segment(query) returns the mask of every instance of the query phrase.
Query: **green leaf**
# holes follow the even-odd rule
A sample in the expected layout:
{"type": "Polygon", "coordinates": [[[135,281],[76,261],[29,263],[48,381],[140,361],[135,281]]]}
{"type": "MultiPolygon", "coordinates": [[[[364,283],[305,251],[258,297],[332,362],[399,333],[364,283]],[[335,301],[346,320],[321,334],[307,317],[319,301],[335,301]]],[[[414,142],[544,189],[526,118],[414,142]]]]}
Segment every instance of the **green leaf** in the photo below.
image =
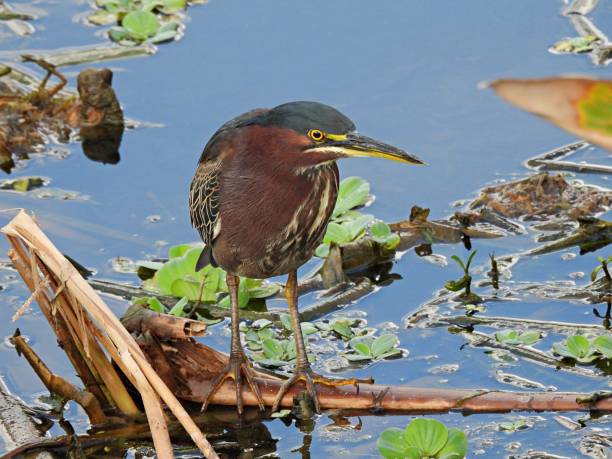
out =
{"type": "Polygon", "coordinates": [[[374,239],[378,242],[384,242],[389,235],[392,234],[390,227],[384,221],[378,220],[371,226],[370,230],[374,239]]]}
{"type": "Polygon", "coordinates": [[[272,413],[271,416],[273,418],[281,418],[289,416],[291,414],[291,410],[289,409],[283,409],[279,411],[272,413]]]}
{"type": "Polygon", "coordinates": [[[271,339],[273,339],[274,335],[274,333],[273,329],[269,328],[260,329],[257,333],[259,337],[260,340],[271,339]]]}
{"type": "Polygon", "coordinates": [[[593,345],[604,357],[608,359],[612,359],[612,337],[608,335],[601,335],[594,339],[593,345]]]}
{"type": "Polygon", "coordinates": [[[183,10],[186,8],[187,4],[187,0],[163,0],[162,3],[163,7],[166,12],[170,12],[183,10]]]}
{"type": "Polygon", "coordinates": [[[289,331],[293,331],[292,323],[291,322],[291,318],[289,314],[284,313],[279,316],[281,323],[286,330],[289,331]]]}
{"type": "MultiPolygon", "coordinates": [[[[245,308],[248,304],[250,300],[250,294],[248,290],[248,287],[245,282],[240,282],[238,290],[238,304],[240,308],[245,308]]],[[[226,295],[218,304],[222,307],[230,308],[230,296],[226,295]]]]}
{"type": "Polygon", "coordinates": [[[370,358],[372,357],[372,352],[368,345],[362,342],[360,342],[355,344],[354,343],[353,347],[357,352],[363,356],[366,356],[370,358]]]}
{"type": "Polygon", "coordinates": [[[341,224],[331,221],[328,225],[323,241],[325,243],[330,244],[334,242],[338,244],[349,242],[352,240],[348,227],[346,223],[341,224]]]}
{"type": "Polygon", "coordinates": [[[367,226],[374,218],[372,215],[366,214],[362,214],[358,213],[354,218],[347,220],[347,223],[349,235],[351,241],[355,240],[359,238],[365,234],[365,230],[367,226]]]}
{"type": "Polygon", "coordinates": [[[448,438],[446,443],[442,449],[438,453],[438,457],[441,459],[463,459],[467,454],[467,438],[465,433],[455,428],[451,428],[448,432],[448,438]]]}
{"type": "Polygon", "coordinates": [[[310,322],[301,322],[301,327],[303,335],[310,335],[318,332],[319,330],[318,329],[315,325],[310,322]]]}
{"type": "Polygon", "coordinates": [[[183,317],[184,315],[184,309],[187,304],[188,304],[188,300],[186,297],[182,297],[172,308],[169,312],[168,314],[173,315],[179,317],[183,317]]]}
{"type": "Polygon", "coordinates": [[[407,458],[414,459],[421,459],[420,454],[415,455],[409,451],[410,446],[406,443],[404,430],[397,428],[388,428],[381,433],[376,444],[379,451],[382,456],[387,459],[403,459],[407,458]]]}
{"type": "Polygon", "coordinates": [[[477,250],[473,250],[470,254],[469,256],[466,264],[465,267],[466,272],[470,270],[469,269],[473,259],[477,252],[477,250]]]}
{"type": "Polygon", "coordinates": [[[551,50],[558,53],[581,53],[593,51],[593,47],[596,42],[599,41],[598,37],[591,35],[569,38],[560,41],[554,44],[551,50]]]}
{"type": "Polygon", "coordinates": [[[162,314],[166,312],[166,308],[165,307],[157,298],[153,297],[149,297],[148,301],[149,309],[162,314]]]}
{"type": "Polygon", "coordinates": [[[265,339],[261,341],[264,355],[270,359],[275,360],[281,360],[284,353],[283,345],[279,341],[272,339],[265,339]]]}
{"type": "Polygon", "coordinates": [[[143,41],[155,35],[161,26],[156,15],[149,11],[132,11],[123,18],[121,24],[130,34],[130,35],[138,40],[143,41]]]}
{"type": "Polygon", "coordinates": [[[402,351],[399,349],[395,348],[390,351],[381,355],[377,356],[377,359],[382,360],[391,357],[399,355],[402,355],[402,351]]]}
{"type": "Polygon", "coordinates": [[[391,334],[386,334],[377,338],[372,344],[371,349],[372,355],[376,358],[388,352],[392,349],[397,345],[399,340],[395,335],[391,334]]]}
{"type": "Polygon", "coordinates": [[[596,279],[599,272],[599,271],[603,269],[603,265],[599,265],[593,269],[590,277],[592,282],[594,282],[596,279]]]}
{"type": "Polygon", "coordinates": [[[262,319],[258,319],[254,321],[251,325],[252,328],[257,329],[263,329],[272,325],[273,324],[270,320],[263,318],[262,319]]]}
{"type": "Polygon", "coordinates": [[[320,258],[326,258],[329,254],[330,248],[330,244],[327,244],[323,243],[319,245],[315,251],[315,256],[316,256],[320,258]]]}
{"type": "Polygon", "coordinates": [[[171,259],[181,257],[183,256],[190,250],[195,247],[188,244],[179,244],[181,245],[177,245],[169,247],[168,252],[168,258],[171,259]]]}
{"type": "Polygon", "coordinates": [[[385,245],[388,249],[393,249],[397,247],[401,241],[400,236],[396,233],[391,233],[387,238],[385,245]]]}
{"type": "MultiPolygon", "coordinates": [[[[189,281],[198,282],[212,267],[206,267],[198,273],[195,272],[195,266],[200,254],[203,249],[196,247],[188,250],[181,256],[172,259],[165,263],[156,273],[154,277],[155,282],[159,289],[164,293],[170,295],[172,294],[172,284],[178,279],[189,281]]],[[[197,297],[197,291],[195,296],[197,297]]]]}
{"type": "Polygon", "coordinates": [[[591,346],[591,344],[588,339],[580,335],[576,335],[566,339],[565,343],[553,343],[553,352],[558,355],[574,359],[583,364],[591,363],[598,358],[597,352],[595,348],[591,346]]]}
{"type": "Polygon", "coordinates": [[[332,330],[338,334],[344,339],[346,340],[350,339],[353,334],[350,326],[347,320],[334,320],[331,325],[332,330]]]}
{"type": "Polygon", "coordinates": [[[297,352],[295,340],[291,340],[287,345],[285,354],[285,358],[283,360],[291,361],[295,359],[297,356],[297,352]]]}
{"type": "Polygon", "coordinates": [[[373,357],[371,355],[367,355],[352,353],[345,353],[344,356],[347,360],[352,361],[359,361],[372,360],[373,357]]]}
{"type": "Polygon", "coordinates": [[[177,34],[176,30],[168,30],[166,31],[161,31],[156,34],[152,37],[146,40],[147,43],[157,44],[171,41],[175,39],[177,34]]]}
{"type": "Polygon", "coordinates": [[[112,40],[116,42],[121,42],[129,39],[131,35],[130,34],[128,30],[123,27],[115,26],[117,27],[112,27],[109,31],[109,35],[112,40]]]}
{"type": "Polygon", "coordinates": [[[541,333],[537,331],[529,331],[525,332],[520,335],[520,339],[523,344],[530,345],[536,343],[541,337],[541,333]]]}
{"type": "Polygon", "coordinates": [[[516,330],[506,330],[495,333],[495,337],[498,342],[509,344],[517,345],[524,344],[529,345],[534,343],[538,341],[541,337],[540,332],[536,331],[529,331],[521,333],[516,330]]]}
{"type": "Polygon", "coordinates": [[[518,420],[511,422],[503,422],[498,425],[501,430],[505,430],[510,432],[514,432],[518,430],[525,429],[530,427],[526,420],[524,419],[518,419],[518,420]]]}
{"type": "Polygon", "coordinates": [[[405,437],[406,443],[416,448],[421,451],[423,456],[428,457],[432,457],[436,456],[438,452],[442,450],[448,439],[448,432],[443,423],[434,419],[419,418],[412,421],[406,428],[405,437]]]}
{"type": "Polygon", "coordinates": [[[349,177],[341,181],[339,189],[337,201],[333,213],[333,218],[337,217],[354,208],[363,205],[367,202],[370,192],[370,186],[368,182],[359,177],[349,177]]]}
{"type": "Polygon", "coordinates": [[[579,358],[582,358],[588,355],[591,347],[588,339],[580,335],[576,335],[571,337],[566,340],[566,344],[567,348],[571,354],[579,358]]]}
{"type": "Polygon", "coordinates": [[[465,265],[461,259],[456,255],[452,255],[451,258],[453,260],[460,265],[464,272],[467,272],[466,266],[465,265]]]}
{"type": "Polygon", "coordinates": [[[263,282],[257,287],[248,289],[249,294],[251,298],[268,298],[274,295],[279,291],[281,287],[278,283],[263,282]]]}
{"type": "Polygon", "coordinates": [[[468,276],[463,276],[461,279],[457,280],[450,280],[445,282],[444,286],[447,290],[455,292],[458,291],[462,290],[466,286],[470,279],[470,277],[468,276]]]}

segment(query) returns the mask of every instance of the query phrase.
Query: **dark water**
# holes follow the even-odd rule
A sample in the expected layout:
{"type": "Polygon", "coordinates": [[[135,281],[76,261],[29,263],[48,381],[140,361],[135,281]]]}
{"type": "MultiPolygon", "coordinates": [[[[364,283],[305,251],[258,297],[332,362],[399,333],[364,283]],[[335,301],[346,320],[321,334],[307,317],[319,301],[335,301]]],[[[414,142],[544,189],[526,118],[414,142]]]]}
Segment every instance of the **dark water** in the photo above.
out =
{"type": "MultiPolygon", "coordinates": [[[[0,208],[24,207],[33,210],[43,227],[59,248],[105,278],[137,282],[136,278],[113,272],[111,261],[116,255],[136,259],[165,254],[166,246],[198,239],[187,221],[186,194],[196,161],[208,137],[226,120],[253,107],[269,107],[291,100],[318,100],[337,107],[355,121],[360,131],[407,149],[428,161],[429,167],[413,168],[376,160],[346,160],[339,165],[343,176],[360,175],[369,180],[377,199],[370,210],[385,221],[405,218],[413,204],[431,208],[432,218],[442,218],[453,212],[452,202],[474,196],[478,188],[499,179],[510,179],[527,172],[520,163],[530,156],[572,141],[573,137],[536,118],[503,104],[491,92],[477,89],[478,82],[504,76],[539,76],[578,72],[609,78],[609,70],[593,67],[585,56],[554,56],[546,49],[560,38],[576,35],[567,19],[560,15],[561,1],[443,1],[413,2],[377,1],[243,2],[226,0],[191,8],[184,39],[163,47],[156,56],[106,63],[115,72],[114,85],[128,118],[162,125],[125,132],[121,149],[121,161],[114,167],[85,159],[79,145],[61,145],[70,156],[62,161],[41,155],[20,166],[13,176],[39,175],[51,178],[51,187],[77,191],[87,200],[40,199],[7,191],[0,194],[0,208]],[[150,216],[159,216],[159,222],[148,222],[150,216]]],[[[379,383],[516,390],[494,378],[498,368],[482,349],[465,347],[463,337],[449,334],[445,329],[404,329],[401,321],[458,272],[454,265],[444,268],[422,261],[411,250],[393,268],[403,279],[349,307],[347,311],[366,311],[371,327],[390,321],[400,325],[401,346],[411,351],[409,358],[381,363],[353,373],[362,376],[373,375],[379,383]],[[432,375],[431,366],[459,364],[458,372],[432,375]]],[[[572,434],[555,422],[551,414],[536,415],[534,428],[510,434],[496,431],[498,423],[521,415],[464,416],[452,413],[438,417],[449,426],[456,426],[468,432],[470,456],[501,457],[534,449],[577,458],[579,438],[590,429],[610,429],[609,420],[591,421],[587,430],[572,434]]],[[[0,27],[0,58],[29,50],[89,45],[103,41],[100,29],[84,26],[81,17],[91,9],[87,2],[35,2],[47,15],[34,23],[39,30],[29,38],[18,38],[0,27]]],[[[10,271],[0,271],[0,281],[5,288],[0,297],[0,336],[8,337],[17,325],[56,373],[69,376],[73,372],[36,307],[13,325],[9,319],[29,294],[10,271]]],[[[412,417],[366,417],[360,430],[333,428],[325,415],[316,421],[310,448],[312,457],[336,456],[376,457],[375,440],[384,427],[404,426],[412,417]]],[[[489,304],[489,314],[599,324],[585,304],[536,300],[489,304]]],[[[516,281],[570,280],[571,272],[589,272],[596,265],[596,253],[563,261],[561,252],[524,261],[513,272],[516,281]]],[[[0,376],[11,392],[33,405],[45,391],[24,361],[6,343],[0,347],[0,376]]],[[[500,369],[561,390],[610,390],[609,381],[560,373],[524,360],[500,369]]],[[[299,457],[305,434],[276,420],[265,422],[280,457],[299,457]]],[[[473,243],[480,250],[475,264],[485,266],[487,252],[513,253],[535,245],[531,236],[473,243]]],[[[603,2],[592,16],[601,28],[612,23],[612,5],[603,2]]],[[[68,416],[78,431],[85,431],[88,423],[72,403],[68,416]]],[[[465,255],[462,246],[435,246],[435,253],[465,255]]],[[[214,341],[226,349],[228,339],[219,326],[213,328],[214,341]]],[[[609,164],[609,156],[595,148],[585,156],[609,164]]],[[[605,187],[609,177],[584,175],[579,178],[605,187]]],[[[538,346],[544,351],[560,337],[551,337],[538,346]]],[[[82,67],[70,67],[66,73],[74,77],[82,67]]],[[[125,305],[113,301],[114,310],[120,314],[125,305]]],[[[5,224],[12,214],[2,212],[0,223],[5,224]]],[[[0,252],[6,253],[7,243],[0,241],[0,252]]],[[[572,419],[586,416],[570,412],[572,419]]]]}

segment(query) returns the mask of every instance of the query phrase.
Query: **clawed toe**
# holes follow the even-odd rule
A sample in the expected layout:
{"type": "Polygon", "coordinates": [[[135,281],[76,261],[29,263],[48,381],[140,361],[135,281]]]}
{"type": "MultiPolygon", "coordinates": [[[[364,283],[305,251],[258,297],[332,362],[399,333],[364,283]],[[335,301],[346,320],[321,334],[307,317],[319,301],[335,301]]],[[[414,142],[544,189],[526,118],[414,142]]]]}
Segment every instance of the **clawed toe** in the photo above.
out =
{"type": "Polygon", "coordinates": [[[216,393],[227,379],[233,379],[236,390],[236,405],[238,413],[242,414],[244,410],[244,405],[242,396],[243,380],[243,375],[247,384],[257,399],[260,410],[265,410],[265,405],[255,378],[256,376],[245,356],[241,356],[236,358],[230,357],[230,361],[223,371],[217,377],[213,382],[202,407],[202,411],[206,410],[215,393],[216,393]]]}
{"type": "Polygon", "coordinates": [[[283,398],[291,387],[299,381],[304,381],[306,386],[306,390],[312,398],[316,412],[320,413],[320,407],[316,385],[318,384],[336,387],[350,385],[358,387],[359,380],[355,379],[336,379],[326,378],[313,372],[311,367],[305,368],[296,368],[295,373],[287,380],[283,384],[279,390],[275,399],[272,409],[273,412],[278,411],[283,398]]]}

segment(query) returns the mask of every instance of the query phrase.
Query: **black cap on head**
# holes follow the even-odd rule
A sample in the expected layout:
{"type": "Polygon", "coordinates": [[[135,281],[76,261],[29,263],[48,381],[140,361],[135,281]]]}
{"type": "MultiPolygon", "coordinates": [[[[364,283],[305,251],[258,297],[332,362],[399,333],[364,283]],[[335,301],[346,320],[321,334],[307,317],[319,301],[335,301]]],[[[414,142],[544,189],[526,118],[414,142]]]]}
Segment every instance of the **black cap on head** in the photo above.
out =
{"type": "Polygon", "coordinates": [[[355,130],[355,125],[350,119],[334,108],[317,102],[301,101],[297,101],[280,105],[258,116],[249,120],[246,124],[252,125],[273,126],[277,126],[290,129],[305,134],[312,129],[318,129],[328,133],[339,134],[344,134],[355,130]]]}

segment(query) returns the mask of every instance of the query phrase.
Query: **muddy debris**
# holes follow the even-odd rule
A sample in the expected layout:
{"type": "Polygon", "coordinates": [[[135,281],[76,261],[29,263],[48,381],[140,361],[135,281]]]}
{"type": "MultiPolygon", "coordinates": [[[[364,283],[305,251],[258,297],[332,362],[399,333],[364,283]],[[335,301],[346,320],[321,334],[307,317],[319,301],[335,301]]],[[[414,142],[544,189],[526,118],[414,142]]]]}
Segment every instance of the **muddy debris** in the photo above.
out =
{"type": "Polygon", "coordinates": [[[504,217],[519,219],[523,221],[540,221],[555,218],[575,219],[595,215],[608,209],[612,201],[612,194],[607,190],[574,182],[569,182],[560,174],[552,175],[544,172],[520,180],[484,188],[480,196],[469,205],[469,209],[480,211],[491,211],[504,217]]]}
{"type": "Polygon", "coordinates": [[[116,163],[119,159],[118,151],[124,127],[122,110],[112,87],[112,72],[107,69],[85,69],[78,76],[78,94],[65,90],[68,80],[51,64],[41,59],[26,54],[23,61],[34,63],[46,71],[46,75],[34,89],[28,85],[22,84],[11,74],[19,72],[7,66],[2,66],[3,71],[0,77],[0,168],[7,173],[11,172],[16,165],[15,161],[28,159],[30,153],[42,153],[50,142],[68,143],[78,131],[83,139],[83,148],[86,155],[94,160],[109,163],[116,163]],[[53,76],[60,82],[49,88],[49,81],[53,76]]]}

